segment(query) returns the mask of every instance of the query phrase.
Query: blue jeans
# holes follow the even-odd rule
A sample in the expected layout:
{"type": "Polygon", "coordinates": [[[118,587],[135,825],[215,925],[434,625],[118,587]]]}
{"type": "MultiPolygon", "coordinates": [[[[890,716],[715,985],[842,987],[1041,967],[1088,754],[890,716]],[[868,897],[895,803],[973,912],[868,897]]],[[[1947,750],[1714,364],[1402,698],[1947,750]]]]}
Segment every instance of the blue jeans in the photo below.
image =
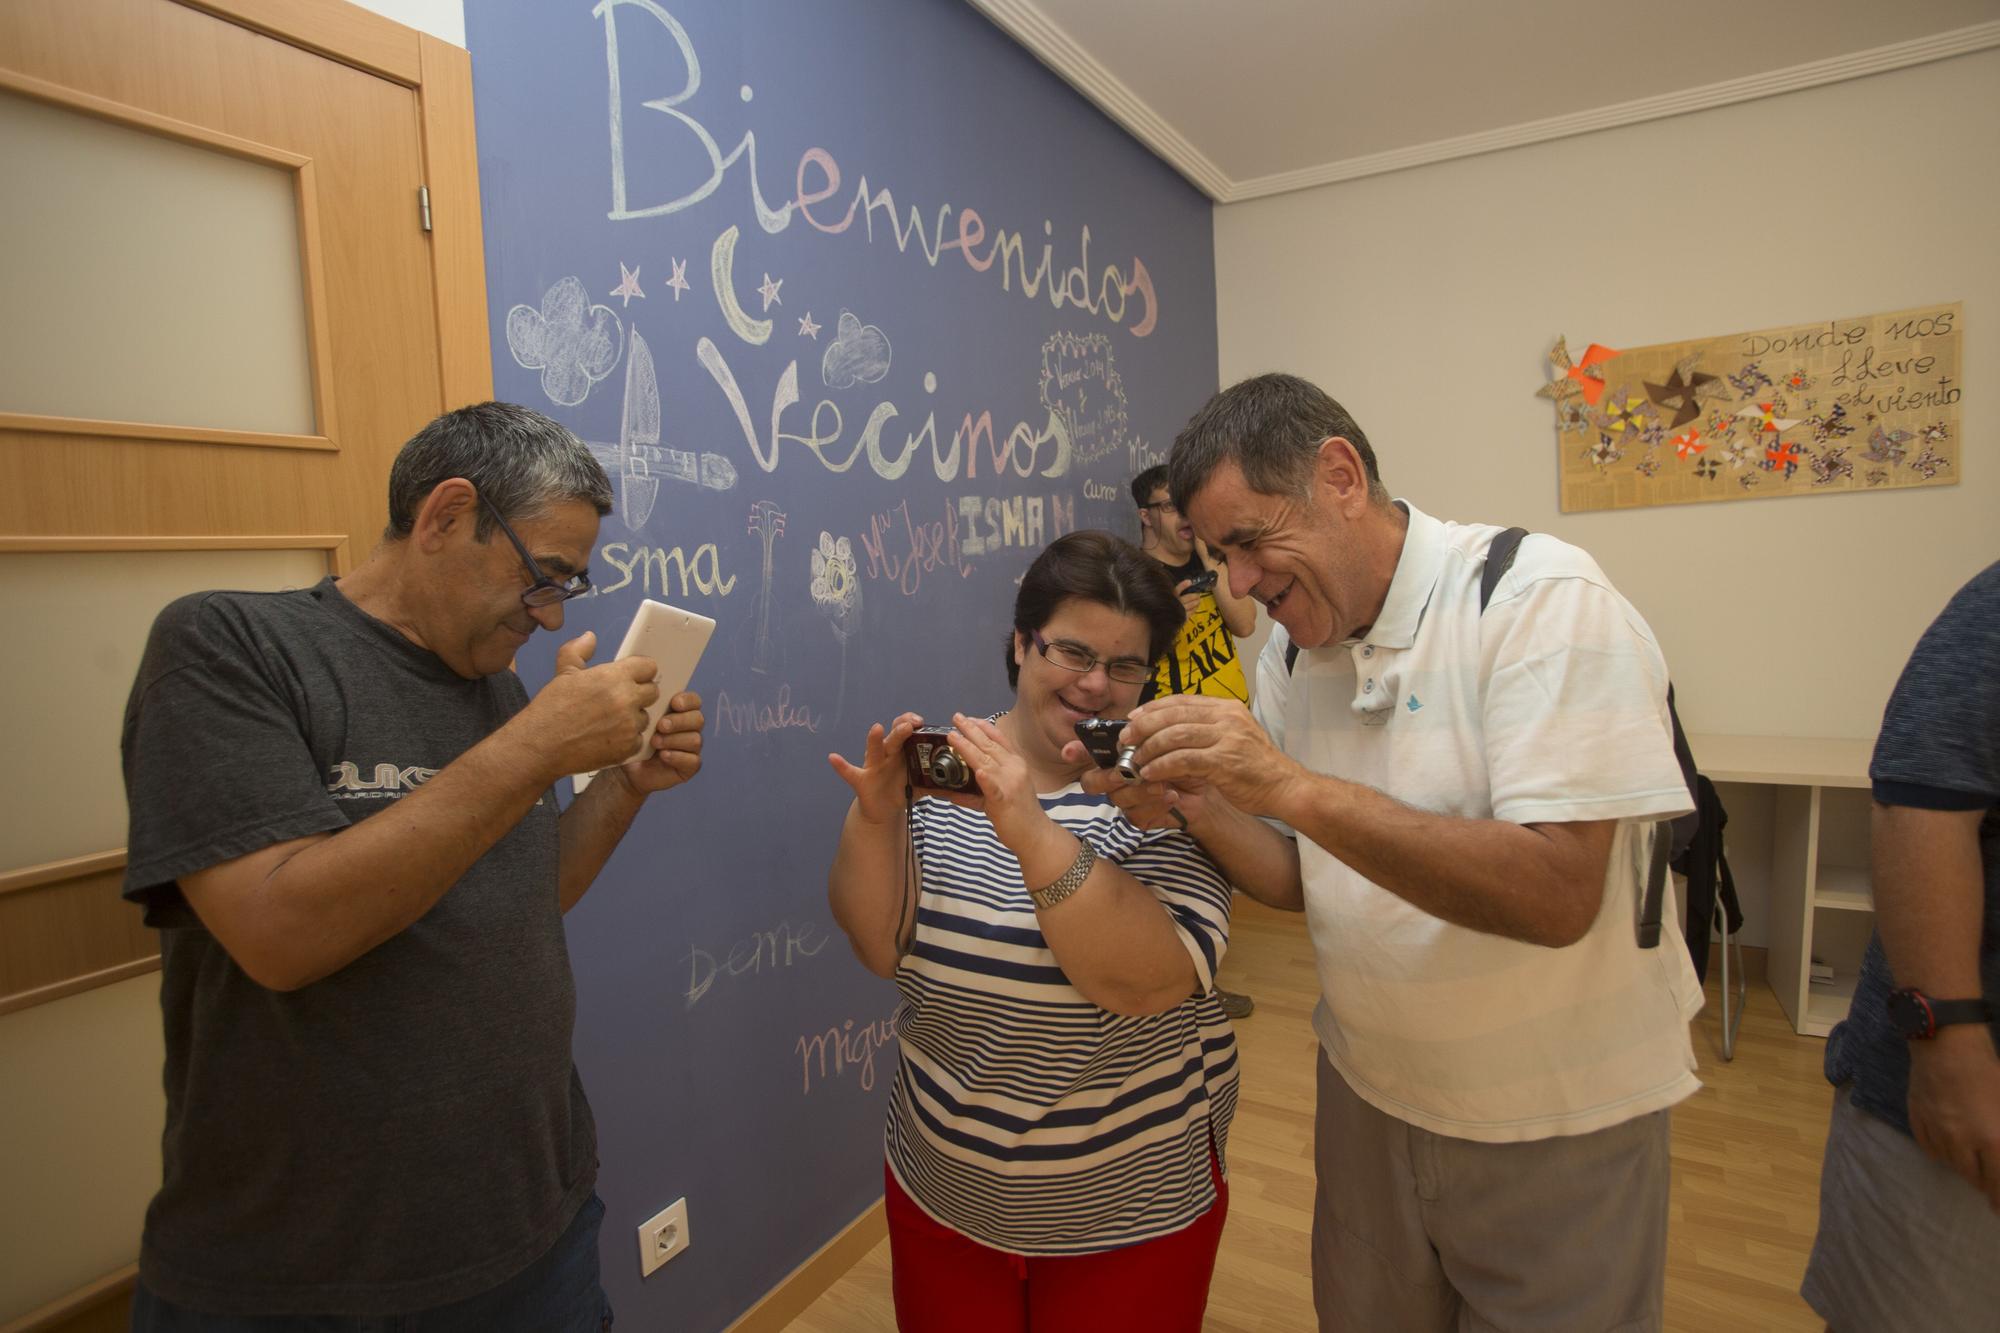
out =
{"type": "Polygon", "coordinates": [[[605,1210],[602,1201],[593,1193],[557,1242],[528,1268],[492,1290],[458,1302],[408,1314],[383,1316],[245,1316],[205,1314],[176,1306],[158,1297],[141,1281],[135,1290],[130,1325],[134,1333],[604,1333],[612,1327],[612,1310],[599,1282],[598,1235],[605,1210]]]}

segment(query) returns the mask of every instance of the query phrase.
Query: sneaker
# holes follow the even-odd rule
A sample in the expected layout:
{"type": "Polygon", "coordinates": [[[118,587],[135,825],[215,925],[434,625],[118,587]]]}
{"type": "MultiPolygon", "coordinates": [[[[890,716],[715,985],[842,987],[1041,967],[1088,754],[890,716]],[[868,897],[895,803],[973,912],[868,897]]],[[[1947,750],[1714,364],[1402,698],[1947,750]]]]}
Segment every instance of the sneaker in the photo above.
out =
{"type": "Polygon", "coordinates": [[[1225,1015],[1233,1020],[1238,1020],[1249,1017],[1254,1011],[1255,1007],[1254,999],[1246,994],[1227,991],[1217,987],[1215,994],[1225,1015]]]}

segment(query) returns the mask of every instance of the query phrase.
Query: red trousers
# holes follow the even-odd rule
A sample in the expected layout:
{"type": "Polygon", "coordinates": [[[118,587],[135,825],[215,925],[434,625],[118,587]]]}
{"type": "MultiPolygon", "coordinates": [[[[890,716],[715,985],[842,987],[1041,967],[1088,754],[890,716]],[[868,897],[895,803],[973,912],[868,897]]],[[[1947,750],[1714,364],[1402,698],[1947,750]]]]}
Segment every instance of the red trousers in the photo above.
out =
{"type": "Polygon", "coordinates": [[[1019,1256],[983,1245],[934,1220],[910,1198],[885,1164],[885,1208],[891,1247],[893,1291],[898,1327],[903,1333],[1199,1333],[1226,1213],[1229,1193],[1211,1154],[1217,1199],[1210,1209],[1182,1230],[1136,1244],[1089,1255],[1053,1257],[1019,1256]]]}

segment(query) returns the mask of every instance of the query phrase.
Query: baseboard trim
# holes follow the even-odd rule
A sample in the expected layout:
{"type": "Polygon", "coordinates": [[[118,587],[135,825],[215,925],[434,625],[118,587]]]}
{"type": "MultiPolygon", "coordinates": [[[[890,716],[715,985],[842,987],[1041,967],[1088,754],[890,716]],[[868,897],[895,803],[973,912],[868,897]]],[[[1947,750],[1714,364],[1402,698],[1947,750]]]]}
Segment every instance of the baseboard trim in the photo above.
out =
{"type": "Polygon", "coordinates": [[[878,1200],[793,1272],[727,1329],[727,1333],[780,1333],[887,1235],[885,1205],[878,1200]]]}
{"type": "Polygon", "coordinates": [[[0,1333],[52,1333],[70,1320],[98,1309],[114,1301],[126,1299],[136,1282],[139,1267],[135,1262],[106,1275],[66,1295],[35,1309],[0,1327],[0,1333]]]}

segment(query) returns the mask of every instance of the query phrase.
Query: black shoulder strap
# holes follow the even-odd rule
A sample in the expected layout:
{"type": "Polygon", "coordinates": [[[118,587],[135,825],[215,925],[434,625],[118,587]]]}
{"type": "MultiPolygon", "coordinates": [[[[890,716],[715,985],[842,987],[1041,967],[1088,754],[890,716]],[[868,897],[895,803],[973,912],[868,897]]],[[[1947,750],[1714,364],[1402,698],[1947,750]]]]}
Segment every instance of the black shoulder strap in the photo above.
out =
{"type": "MultiPolygon", "coordinates": [[[[1510,527],[1495,537],[1489,547],[1482,573],[1480,591],[1480,609],[1483,614],[1499,581],[1514,562],[1520,544],[1527,534],[1527,530],[1520,527],[1510,527]]],[[[1299,652],[1296,642],[1288,642],[1285,651],[1286,675],[1292,675],[1299,652]]]]}
{"type": "MultiPolygon", "coordinates": [[[[1656,836],[1653,857],[1636,924],[1638,944],[1645,949],[1658,946],[1666,873],[1670,861],[1683,861],[1698,824],[1700,800],[1697,768],[1678,716],[1672,687],[1669,683],[1667,701],[1675,753],[1688,788],[1698,809],[1670,822],[1671,828],[1656,836]]],[[[1527,531],[1520,527],[1510,527],[1496,536],[1489,546],[1481,577],[1479,606],[1483,614],[1499,581],[1513,563],[1527,531]]],[[[1285,656],[1287,675],[1291,674],[1299,651],[1297,644],[1288,642],[1285,656]]]]}
{"type": "Polygon", "coordinates": [[[1479,604],[1482,615],[1498,583],[1513,563],[1521,543],[1527,534],[1526,528],[1510,527],[1494,538],[1488,549],[1481,577],[1479,604]]]}

